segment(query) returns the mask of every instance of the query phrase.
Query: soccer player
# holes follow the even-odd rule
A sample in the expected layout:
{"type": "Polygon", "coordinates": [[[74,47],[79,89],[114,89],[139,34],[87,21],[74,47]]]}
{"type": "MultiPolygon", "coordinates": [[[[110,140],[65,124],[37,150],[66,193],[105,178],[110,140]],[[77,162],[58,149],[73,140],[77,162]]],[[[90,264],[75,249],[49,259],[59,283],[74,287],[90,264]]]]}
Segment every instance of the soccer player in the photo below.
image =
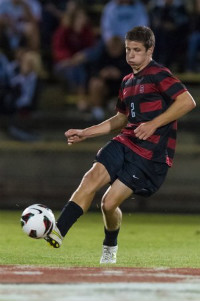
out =
{"type": "Polygon", "coordinates": [[[172,164],[175,150],[176,140],[177,119],[184,115],[195,107],[195,102],[185,86],[166,68],[155,62],[152,58],[155,42],[154,34],[150,28],[143,26],[133,28],[125,36],[126,62],[132,67],[133,72],[123,78],[116,107],[117,111],[116,115],[97,125],[84,129],[71,129],[66,131],[65,135],[70,145],[95,136],[106,134],[114,130],[121,129],[120,133],[109,142],[97,153],[95,161],[92,167],[84,176],[79,186],[63,209],[55,227],[46,239],[53,247],[58,248],[70,228],[83,213],[87,212],[97,191],[105,185],[111,183],[102,199],[102,211],[104,223],[105,238],[103,242],[103,250],[100,263],[116,263],[117,248],[117,240],[122,219],[122,213],[119,207],[132,193],[149,197],[159,189],[166,177],[168,169],[172,164]]]}

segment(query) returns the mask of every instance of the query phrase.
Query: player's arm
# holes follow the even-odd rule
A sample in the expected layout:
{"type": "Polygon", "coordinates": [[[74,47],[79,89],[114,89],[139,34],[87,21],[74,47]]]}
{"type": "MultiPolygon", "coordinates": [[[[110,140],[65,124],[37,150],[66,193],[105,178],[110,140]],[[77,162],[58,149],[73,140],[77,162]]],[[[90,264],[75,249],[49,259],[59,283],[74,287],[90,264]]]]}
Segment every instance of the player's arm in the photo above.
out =
{"type": "Polygon", "coordinates": [[[68,144],[71,144],[85,140],[85,139],[95,137],[101,135],[107,134],[114,130],[120,129],[124,127],[127,123],[127,116],[119,112],[114,116],[97,125],[92,126],[88,128],[82,129],[71,129],[65,132],[65,135],[68,140],[68,144]]]}
{"type": "Polygon", "coordinates": [[[140,139],[145,140],[151,136],[156,130],[158,128],[178,119],[183,116],[194,108],[195,108],[196,104],[193,98],[190,94],[189,92],[185,92],[176,97],[176,98],[171,106],[163,113],[158,116],[152,120],[148,122],[140,124],[135,130],[136,137],[140,139]]]}

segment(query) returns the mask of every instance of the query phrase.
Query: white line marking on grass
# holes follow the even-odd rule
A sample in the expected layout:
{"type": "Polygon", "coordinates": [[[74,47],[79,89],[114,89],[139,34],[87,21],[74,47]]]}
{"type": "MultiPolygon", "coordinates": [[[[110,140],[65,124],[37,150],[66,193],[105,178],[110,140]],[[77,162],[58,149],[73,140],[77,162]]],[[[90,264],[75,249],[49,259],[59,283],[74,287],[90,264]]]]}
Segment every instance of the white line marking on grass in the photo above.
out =
{"type": "Polygon", "coordinates": [[[102,301],[103,299],[107,301],[131,301],[135,300],[140,301],[200,301],[200,287],[199,283],[174,283],[103,283],[99,284],[89,283],[82,283],[80,284],[73,284],[55,285],[39,284],[27,285],[17,284],[19,285],[11,284],[5,284],[7,285],[0,284],[0,301],[41,301],[45,300],[52,301],[64,301],[68,300],[73,301],[102,301]]]}

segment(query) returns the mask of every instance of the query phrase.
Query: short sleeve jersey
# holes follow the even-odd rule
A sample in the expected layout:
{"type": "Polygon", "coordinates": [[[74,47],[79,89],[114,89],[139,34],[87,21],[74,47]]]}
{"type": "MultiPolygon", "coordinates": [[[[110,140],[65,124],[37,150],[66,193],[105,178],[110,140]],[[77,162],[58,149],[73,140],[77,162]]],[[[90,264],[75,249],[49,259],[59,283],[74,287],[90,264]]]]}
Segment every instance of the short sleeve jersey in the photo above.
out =
{"type": "Polygon", "coordinates": [[[121,133],[112,139],[124,144],[137,154],[145,158],[150,160],[168,164],[170,166],[172,165],[176,143],[177,121],[174,121],[157,129],[153,135],[146,140],[141,140],[135,136],[134,129],[136,129],[140,124],[151,120],[158,116],[168,109],[177,96],[187,91],[186,87],[166,68],[152,60],[146,67],[135,75],[132,73],[124,77],[122,81],[117,104],[117,111],[126,115],[128,119],[128,123],[126,127],[122,129],[121,133]]]}

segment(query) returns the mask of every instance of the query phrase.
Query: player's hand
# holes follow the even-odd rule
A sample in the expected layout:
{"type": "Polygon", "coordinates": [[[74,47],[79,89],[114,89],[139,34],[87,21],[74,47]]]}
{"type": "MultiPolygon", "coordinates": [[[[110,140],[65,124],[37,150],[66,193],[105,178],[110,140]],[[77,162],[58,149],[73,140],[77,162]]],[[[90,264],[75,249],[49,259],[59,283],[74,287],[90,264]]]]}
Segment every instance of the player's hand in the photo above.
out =
{"type": "Polygon", "coordinates": [[[84,138],[83,131],[84,130],[75,129],[71,129],[65,132],[65,136],[67,139],[68,145],[72,145],[73,144],[84,140],[85,139],[87,138],[85,136],[84,138]]]}
{"type": "Polygon", "coordinates": [[[155,132],[157,128],[155,126],[150,120],[149,122],[143,123],[140,124],[134,131],[136,137],[142,140],[146,140],[155,132]]]}

